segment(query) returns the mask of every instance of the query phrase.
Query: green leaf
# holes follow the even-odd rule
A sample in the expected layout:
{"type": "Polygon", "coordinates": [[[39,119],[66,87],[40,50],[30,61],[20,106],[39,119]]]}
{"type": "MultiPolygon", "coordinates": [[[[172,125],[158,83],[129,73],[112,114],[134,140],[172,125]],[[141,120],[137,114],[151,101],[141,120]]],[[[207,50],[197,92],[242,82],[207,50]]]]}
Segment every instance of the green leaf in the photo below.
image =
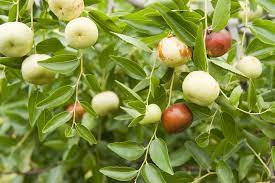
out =
{"type": "Polygon", "coordinates": [[[144,71],[137,63],[126,58],[115,56],[111,56],[111,59],[120,65],[126,71],[129,76],[135,79],[140,80],[144,79],[146,77],[146,73],[144,71]]]}
{"type": "Polygon", "coordinates": [[[138,48],[147,52],[152,52],[152,50],[143,42],[137,39],[130,37],[126,35],[113,32],[111,33],[117,36],[124,41],[137,47],[138,48]]]}
{"type": "Polygon", "coordinates": [[[236,144],[238,140],[237,139],[237,127],[235,123],[235,121],[232,117],[232,116],[225,112],[223,112],[221,116],[221,120],[220,121],[222,130],[225,137],[230,143],[235,144],[236,144]]]}
{"type": "Polygon", "coordinates": [[[232,74],[236,74],[245,78],[248,78],[244,75],[237,69],[231,65],[227,64],[226,62],[215,60],[211,60],[211,64],[212,63],[221,68],[225,70],[234,73],[232,74]]]}
{"type": "Polygon", "coordinates": [[[219,163],[217,165],[216,170],[218,178],[220,183],[230,183],[234,182],[234,178],[233,173],[229,165],[223,161],[219,161],[219,163]]]}
{"type": "Polygon", "coordinates": [[[166,182],[162,176],[159,170],[152,164],[150,164],[146,163],[143,167],[142,172],[142,176],[145,182],[146,183],[166,183],[166,182]]]}
{"type": "Polygon", "coordinates": [[[97,77],[91,74],[86,74],[84,75],[86,82],[87,80],[88,85],[90,88],[91,89],[96,92],[100,92],[101,90],[100,84],[98,83],[98,79],[96,78],[97,77]]]}
{"type": "Polygon", "coordinates": [[[239,175],[239,180],[243,180],[246,177],[254,162],[254,155],[247,155],[242,157],[241,157],[239,161],[239,171],[238,169],[239,175]]]}
{"type": "Polygon", "coordinates": [[[85,111],[89,113],[91,115],[95,117],[97,116],[97,115],[93,109],[90,103],[89,103],[85,101],[80,101],[81,106],[85,109],[85,111]]]}
{"type": "Polygon", "coordinates": [[[129,123],[128,127],[132,127],[136,126],[139,122],[143,120],[145,115],[140,115],[135,118],[129,123]]]}
{"type": "Polygon", "coordinates": [[[122,83],[116,80],[117,81],[115,81],[122,91],[126,93],[125,94],[138,100],[142,102],[143,102],[143,100],[138,94],[128,87],[122,83]]]}
{"type": "Polygon", "coordinates": [[[261,154],[263,154],[267,152],[269,148],[269,142],[268,144],[269,139],[266,137],[259,138],[255,135],[251,133],[247,132],[249,131],[244,130],[243,132],[246,139],[249,145],[252,146],[255,151],[261,154]]]}
{"type": "Polygon", "coordinates": [[[8,17],[9,22],[11,22],[15,21],[17,12],[17,4],[15,3],[10,7],[8,17]]]}
{"type": "Polygon", "coordinates": [[[230,17],[231,0],[218,0],[215,8],[213,16],[212,25],[213,31],[217,32],[223,29],[227,24],[230,17]]]}
{"type": "Polygon", "coordinates": [[[203,31],[203,27],[201,23],[197,31],[197,35],[196,40],[193,56],[193,61],[196,67],[200,70],[208,71],[207,70],[208,65],[207,60],[205,48],[205,44],[203,31]]]}
{"type": "Polygon", "coordinates": [[[275,167],[275,146],[273,146],[271,150],[271,155],[273,167],[275,167]]]}
{"type": "Polygon", "coordinates": [[[53,53],[64,48],[65,48],[61,42],[56,38],[51,38],[44,40],[40,42],[36,45],[36,49],[38,53],[44,54],[53,53]]]}
{"type": "Polygon", "coordinates": [[[74,93],[75,89],[71,86],[67,85],[62,87],[61,87],[53,91],[50,95],[40,102],[39,102],[37,106],[39,109],[52,108],[57,107],[65,103],[71,98],[74,93]]]}
{"type": "Polygon", "coordinates": [[[250,29],[255,36],[263,42],[269,44],[275,45],[275,23],[270,20],[256,19],[257,20],[253,21],[251,26],[250,29]]]}
{"type": "Polygon", "coordinates": [[[191,175],[184,171],[178,171],[177,173],[176,171],[174,175],[169,175],[171,174],[164,173],[163,176],[166,181],[166,182],[171,183],[185,183],[189,182],[188,183],[193,181],[193,177],[191,175]]]}
{"type": "Polygon", "coordinates": [[[9,57],[0,57],[0,64],[5,65],[5,66],[17,69],[20,69],[23,61],[24,60],[23,58],[9,57]]]}
{"type": "Polygon", "coordinates": [[[210,134],[206,132],[204,133],[202,133],[198,136],[197,136],[195,140],[198,145],[203,148],[208,146],[209,142],[210,134]]]}
{"type": "Polygon", "coordinates": [[[246,54],[249,55],[254,56],[262,60],[264,58],[266,58],[275,54],[275,46],[273,45],[268,44],[264,43],[258,39],[256,38],[249,43],[249,44],[246,50],[246,54]]]}
{"type": "Polygon", "coordinates": [[[103,29],[108,32],[122,32],[121,28],[115,24],[113,20],[105,14],[102,12],[95,9],[93,9],[90,13],[89,11],[89,15],[97,24],[98,25],[103,29]]]}
{"type": "Polygon", "coordinates": [[[180,166],[184,164],[191,158],[191,154],[190,153],[185,147],[186,146],[182,146],[182,147],[173,152],[171,152],[171,163],[172,167],[176,167],[180,166]]]}
{"type": "Polygon", "coordinates": [[[39,64],[40,65],[46,68],[55,72],[62,73],[60,74],[65,74],[72,73],[79,65],[79,60],[76,55],[58,55],[56,56],[55,56],[46,60],[40,61],[39,64]]]}
{"type": "Polygon", "coordinates": [[[174,32],[177,37],[181,40],[185,42],[188,46],[194,46],[195,44],[195,38],[197,31],[197,25],[194,23],[186,20],[177,12],[171,11],[166,7],[160,3],[157,3],[153,4],[153,7],[158,10],[161,15],[169,26],[174,32]]]}
{"type": "Polygon", "coordinates": [[[275,132],[275,126],[272,125],[267,123],[267,122],[260,119],[256,117],[251,115],[252,120],[250,121],[255,125],[268,137],[272,139],[275,139],[275,135],[274,130],[275,132]]]}
{"type": "Polygon", "coordinates": [[[91,131],[89,130],[84,126],[80,124],[77,124],[76,126],[76,130],[79,136],[85,140],[89,142],[90,145],[96,144],[97,142],[91,131]]]}
{"type": "Polygon", "coordinates": [[[184,144],[187,149],[191,154],[194,159],[201,167],[206,169],[210,169],[211,165],[210,164],[210,159],[208,155],[203,149],[199,148],[196,144],[191,141],[186,141],[188,142],[184,142],[186,143],[184,144]]]}
{"type": "Polygon", "coordinates": [[[57,128],[69,121],[72,117],[73,113],[65,111],[63,112],[62,112],[54,116],[51,120],[47,122],[42,131],[44,133],[48,133],[53,131],[57,128]]]}
{"type": "Polygon", "coordinates": [[[125,142],[117,142],[108,144],[108,148],[114,152],[121,157],[127,160],[131,161],[136,160],[142,156],[143,155],[145,148],[141,146],[134,142],[127,141],[125,142]]]}
{"type": "Polygon", "coordinates": [[[249,81],[248,95],[247,97],[248,107],[251,111],[254,108],[257,102],[256,90],[254,81],[251,78],[249,81]]]}
{"type": "Polygon", "coordinates": [[[101,169],[100,168],[100,172],[106,176],[119,181],[129,181],[131,180],[137,175],[138,171],[132,168],[128,167],[106,167],[101,169]]]}
{"type": "Polygon", "coordinates": [[[37,90],[34,91],[33,90],[29,98],[28,104],[28,108],[29,118],[30,126],[33,127],[38,119],[42,111],[36,108],[37,107],[37,103],[42,100],[42,94],[37,90]]]}
{"type": "Polygon", "coordinates": [[[168,152],[168,149],[166,144],[162,139],[158,138],[157,138],[152,141],[152,142],[149,149],[149,153],[152,160],[160,169],[172,175],[174,174],[171,164],[168,152]]]}
{"type": "Polygon", "coordinates": [[[275,14],[275,1],[273,0],[257,0],[257,3],[262,6],[265,10],[272,14],[275,14]]]}
{"type": "Polygon", "coordinates": [[[239,86],[235,87],[231,93],[229,100],[232,105],[236,107],[240,106],[239,105],[239,101],[241,96],[243,92],[242,88],[240,87],[242,86],[239,86]]]}

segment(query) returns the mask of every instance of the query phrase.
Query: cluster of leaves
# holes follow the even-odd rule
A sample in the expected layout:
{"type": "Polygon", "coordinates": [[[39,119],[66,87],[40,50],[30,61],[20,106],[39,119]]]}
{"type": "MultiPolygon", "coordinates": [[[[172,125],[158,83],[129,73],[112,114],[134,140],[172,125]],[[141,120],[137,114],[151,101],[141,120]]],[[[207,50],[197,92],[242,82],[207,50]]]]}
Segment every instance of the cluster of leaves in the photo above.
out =
{"type": "MultiPolygon", "coordinates": [[[[23,81],[20,70],[23,58],[0,57],[1,70],[0,121],[0,182],[90,182],[101,183],[106,182],[129,181],[152,183],[179,182],[246,182],[271,181],[273,172],[272,161],[275,165],[275,148],[271,147],[275,136],[275,97],[274,84],[275,22],[269,19],[275,11],[274,0],[246,0],[241,3],[247,3],[251,12],[263,7],[263,14],[249,22],[238,15],[242,8],[239,0],[211,0],[213,11],[206,7],[193,7],[188,0],[164,0],[146,5],[140,9],[123,0],[108,1],[94,0],[85,0],[85,10],[82,15],[91,18],[99,27],[99,40],[94,47],[79,51],[66,46],[63,33],[66,22],[59,21],[49,9],[46,0],[36,1],[34,8],[35,52],[49,54],[52,58],[41,62],[40,65],[59,74],[52,84],[45,86],[33,86],[23,81]],[[159,62],[155,49],[158,42],[169,34],[173,34],[193,49],[193,61],[188,64],[189,70],[206,70],[219,82],[222,93],[211,107],[203,107],[187,103],[193,113],[194,121],[191,127],[183,132],[173,135],[166,134],[160,124],[144,126],[137,124],[144,117],[146,102],[158,104],[163,111],[169,104],[172,93],[172,103],[183,102],[181,84],[188,72],[176,73],[174,78],[174,71],[159,62]],[[235,40],[229,53],[222,57],[214,59],[207,58],[205,49],[203,33],[206,27],[211,26],[216,31],[223,29],[231,19],[238,20],[238,24],[229,27],[236,31],[235,40]],[[121,100],[121,109],[105,117],[97,117],[90,104],[93,95],[106,90],[116,91],[121,100]],[[264,72],[258,80],[249,80],[233,66],[242,51],[246,54],[259,58],[264,65],[264,72]],[[74,103],[77,98],[86,111],[81,121],[74,123],[73,114],[65,110],[67,105],[74,103]],[[245,44],[239,40],[243,31],[250,32],[245,34],[245,44]]],[[[19,20],[30,25],[32,17],[27,9],[28,0],[0,0],[0,22],[15,21],[19,9],[19,20]]]]}

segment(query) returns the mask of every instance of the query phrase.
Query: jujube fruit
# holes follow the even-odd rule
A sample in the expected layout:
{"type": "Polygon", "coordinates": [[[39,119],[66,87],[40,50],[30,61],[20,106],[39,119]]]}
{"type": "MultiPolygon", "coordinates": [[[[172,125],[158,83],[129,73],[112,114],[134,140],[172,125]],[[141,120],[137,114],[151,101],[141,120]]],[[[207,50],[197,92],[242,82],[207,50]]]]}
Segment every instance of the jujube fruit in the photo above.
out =
{"type": "Polygon", "coordinates": [[[162,122],[165,130],[169,133],[176,133],[181,131],[187,128],[192,124],[193,116],[191,110],[185,104],[181,103],[177,103],[177,104],[172,105],[165,110],[162,115],[162,122]]]}
{"type": "Polygon", "coordinates": [[[92,100],[92,107],[96,113],[100,116],[105,116],[118,109],[119,107],[119,99],[116,93],[115,93],[111,91],[104,91],[106,92],[102,92],[94,96],[92,100]]]}
{"type": "Polygon", "coordinates": [[[189,61],[191,60],[192,54],[192,50],[185,44],[175,37],[166,37],[159,42],[157,50],[158,56],[168,67],[176,67],[185,64],[189,61]]]}
{"type": "Polygon", "coordinates": [[[78,101],[75,106],[75,104],[71,104],[67,107],[66,111],[74,113],[73,112],[75,111],[75,117],[76,121],[81,120],[85,112],[85,110],[78,101]]]}
{"type": "Polygon", "coordinates": [[[183,94],[185,98],[186,99],[191,102],[201,106],[207,106],[211,104],[216,100],[219,95],[220,89],[218,82],[209,74],[207,72],[201,71],[193,71],[187,75],[182,84],[183,94]]]}
{"type": "Polygon", "coordinates": [[[22,74],[24,80],[28,82],[36,85],[40,85],[47,84],[53,81],[55,77],[55,73],[43,67],[38,64],[39,61],[45,60],[50,58],[50,56],[43,54],[33,54],[25,59],[22,64],[21,70],[22,74]]]}
{"type": "Polygon", "coordinates": [[[84,1],[82,0],[48,0],[49,8],[60,20],[64,20],[69,21],[78,17],[79,17],[84,9],[84,1]]]}
{"type": "Polygon", "coordinates": [[[209,30],[206,36],[206,40],[205,41],[207,53],[210,57],[219,57],[223,55],[228,52],[231,47],[232,41],[231,34],[225,29],[218,32],[213,32],[209,30]]]}
{"type": "Polygon", "coordinates": [[[20,22],[8,22],[1,25],[0,26],[0,53],[8,57],[20,57],[24,56],[30,52],[32,48],[33,44],[34,36],[33,31],[26,25],[20,22]]]}
{"type": "Polygon", "coordinates": [[[161,119],[162,112],[159,106],[155,104],[151,104],[147,106],[146,109],[145,115],[142,121],[138,122],[141,124],[147,124],[156,123],[160,121],[161,119]]]}
{"type": "Polygon", "coordinates": [[[68,23],[65,29],[65,39],[68,44],[72,47],[77,49],[81,49],[89,47],[95,44],[98,38],[98,30],[96,25],[91,19],[84,17],[80,17],[82,18],[77,18],[73,20],[68,23]]]}
{"type": "Polygon", "coordinates": [[[262,65],[260,61],[255,57],[251,56],[246,56],[241,59],[241,60],[237,62],[236,68],[242,72],[243,74],[249,78],[253,78],[253,79],[257,78],[261,75],[262,71],[262,65]]]}

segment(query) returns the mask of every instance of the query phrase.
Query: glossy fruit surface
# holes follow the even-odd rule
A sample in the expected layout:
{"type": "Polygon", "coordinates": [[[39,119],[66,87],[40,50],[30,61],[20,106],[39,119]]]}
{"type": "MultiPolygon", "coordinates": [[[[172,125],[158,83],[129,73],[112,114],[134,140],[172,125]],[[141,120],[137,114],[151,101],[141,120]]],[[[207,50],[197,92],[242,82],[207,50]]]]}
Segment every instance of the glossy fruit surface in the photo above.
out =
{"type": "Polygon", "coordinates": [[[226,30],[221,30],[223,31],[215,32],[210,32],[206,35],[206,39],[205,41],[207,53],[210,57],[219,57],[223,55],[228,52],[231,47],[232,41],[231,34],[226,30]]]}
{"type": "Polygon", "coordinates": [[[32,48],[33,44],[34,36],[33,31],[27,25],[20,22],[9,22],[1,25],[0,26],[0,53],[8,57],[20,57],[24,56],[30,52],[32,48]]]}
{"type": "Polygon", "coordinates": [[[37,85],[41,85],[50,83],[54,80],[55,76],[55,73],[43,67],[38,64],[39,61],[45,60],[50,58],[50,56],[43,54],[33,54],[25,59],[22,64],[21,70],[22,74],[24,80],[30,83],[37,85]]]}
{"type": "Polygon", "coordinates": [[[163,112],[162,117],[162,122],[165,129],[168,133],[174,133],[179,132],[187,128],[191,125],[193,118],[192,112],[191,111],[185,104],[181,103],[177,103],[177,104],[172,105],[163,112]]]}
{"type": "Polygon", "coordinates": [[[107,91],[100,93],[94,96],[92,100],[92,106],[95,112],[100,116],[105,116],[112,112],[113,111],[117,110],[119,107],[119,99],[116,93],[115,93],[111,91],[107,91]]]}
{"type": "Polygon", "coordinates": [[[191,60],[192,54],[192,53],[191,49],[177,38],[175,37],[167,37],[163,39],[162,39],[159,44],[157,49],[158,55],[159,58],[169,67],[176,67],[185,64],[189,61],[191,60]]]}
{"type": "Polygon", "coordinates": [[[66,111],[70,112],[74,112],[75,109],[75,117],[76,121],[77,121],[81,120],[85,112],[84,108],[83,108],[79,102],[77,103],[75,104],[77,105],[71,104],[67,107],[66,111]]]}
{"type": "Polygon", "coordinates": [[[156,123],[160,121],[161,119],[162,112],[159,106],[155,104],[151,104],[147,106],[146,109],[145,115],[143,120],[139,122],[141,123],[139,124],[147,124],[156,123]]]}
{"type": "Polygon", "coordinates": [[[262,71],[262,64],[256,57],[250,56],[245,56],[237,63],[236,68],[242,72],[243,74],[249,78],[253,78],[253,79],[257,78],[261,75],[262,71]]]}
{"type": "Polygon", "coordinates": [[[82,0],[48,0],[49,8],[60,20],[64,20],[69,21],[78,17],[79,17],[84,9],[84,1],[82,0]]]}
{"type": "Polygon", "coordinates": [[[189,101],[198,105],[205,106],[207,106],[213,103],[217,98],[219,96],[220,88],[218,83],[211,75],[206,72],[202,71],[194,71],[190,73],[189,73],[184,80],[182,85],[183,93],[184,97],[189,101]]]}
{"type": "Polygon", "coordinates": [[[77,18],[73,20],[68,23],[65,29],[65,39],[68,44],[72,47],[77,49],[81,49],[89,47],[95,44],[98,38],[98,30],[96,25],[91,19],[83,17],[79,18],[77,18]]]}

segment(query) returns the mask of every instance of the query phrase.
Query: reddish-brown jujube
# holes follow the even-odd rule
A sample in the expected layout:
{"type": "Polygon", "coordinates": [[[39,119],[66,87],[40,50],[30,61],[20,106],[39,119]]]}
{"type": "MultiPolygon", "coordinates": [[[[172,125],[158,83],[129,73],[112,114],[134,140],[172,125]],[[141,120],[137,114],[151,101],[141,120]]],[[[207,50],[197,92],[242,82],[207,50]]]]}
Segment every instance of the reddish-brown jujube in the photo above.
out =
{"type": "Polygon", "coordinates": [[[225,29],[218,32],[212,32],[209,30],[206,36],[205,45],[206,43],[206,48],[208,56],[213,57],[219,57],[223,55],[228,52],[231,46],[232,42],[231,34],[226,30],[225,29]]]}
{"type": "Polygon", "coordinates": [[[193,116],[191,110],[185,104],[181,103],[177,103],[177,104],[172,105],[164,111],[162,115],[162,119],[163,125],[165,129],[168,133],[176,133],[181,131],[187,128],[191,125],[193,118],[193,116]]]}

